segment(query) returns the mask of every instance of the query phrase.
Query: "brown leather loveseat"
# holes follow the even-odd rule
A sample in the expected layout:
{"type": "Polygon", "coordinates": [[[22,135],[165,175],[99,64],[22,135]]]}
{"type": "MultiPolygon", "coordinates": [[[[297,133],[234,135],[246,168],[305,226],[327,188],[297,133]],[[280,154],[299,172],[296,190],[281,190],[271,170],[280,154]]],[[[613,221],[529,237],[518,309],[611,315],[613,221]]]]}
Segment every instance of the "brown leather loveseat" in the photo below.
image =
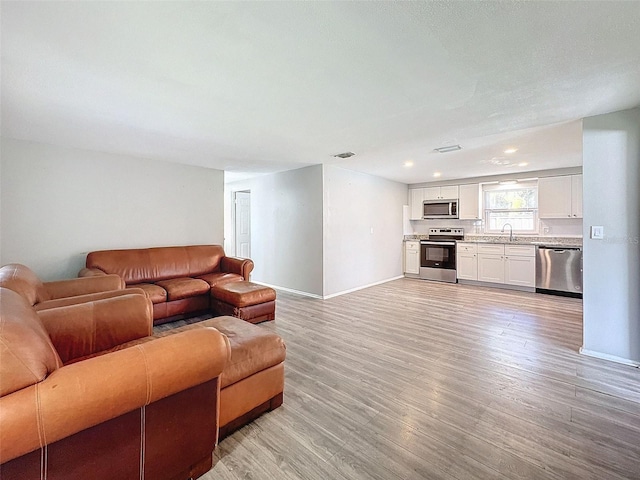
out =
{"type": "Polygon", "coordinates": [[[254,265],[251,260],[225,256],[223,248],[219,245],[197,245],[191,246],[157,247],[153,248],[95,251],[88,254],[86,260],[86,267],[79,272],[80,277],[100,276],[110,274],[117,274],[124,280],[127,288],[134,287],[145,291],[153,303],[153,315],[155,325],[171,321],[182,315],[208,311],[210,307],[210,290],[212,286],[227,282],[248,280],[254,265]]]}
{"type": "Polygon", "coordinates": [[[0,287],[0,461],[0,475],[3,480],[87,480],[127,479],[182,480],[199,477],[211,468],[213,450],[217,442],[219,406],[220,376],[231,356],[228,338],[213,328],[202,328],[182,332],[127,347],[125,343],[152,333],[152,307],[146,295],[133,294],[43,310],[37,313],[26,299],[12,290],[0,287]]]}

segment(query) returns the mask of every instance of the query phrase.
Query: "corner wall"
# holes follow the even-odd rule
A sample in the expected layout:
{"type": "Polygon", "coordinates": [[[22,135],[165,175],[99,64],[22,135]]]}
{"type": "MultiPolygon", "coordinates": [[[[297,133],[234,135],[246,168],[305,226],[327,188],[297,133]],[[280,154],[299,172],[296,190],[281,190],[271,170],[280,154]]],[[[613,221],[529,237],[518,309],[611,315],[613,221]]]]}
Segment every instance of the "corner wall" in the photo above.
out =
{"type": "Polygon", "coordinates": [[[227,231],[226,248],[228,252],[234,252],[232,213],[233,193],[237,191],[251,191],[251,257],[255,265],[250,279],[263,283],[318,297],[322,297],[323,260],[322,241],[323,235],[322,226],[322,166],[317,165],[226,184],[225,201],[226,205],[227,231]]]}
{"type": "Polygon", "coordinates": [[[403,227],[402,207],[406,202],[408,191],[407,185],[325,164],[324,169],[324,285],[323,290],[325,298],[396,278],[403,275],[402,257],[403,227]]]}
{"type": "Polygon", "coordinates": [[[93,250],[193,244],[223,244],[223,171],[53,146],[2,138],[0,146],[1,189],[0,196],[0,264],[22,263],[30,267],[44,280],[75,277],[84,264],[86,253],[93,250]]]}
{"type": "Polygon", "coordinates": [[[636,365],[640,364],[640,108],[586,118],[583,123],[584,247],[584,335],[582,352],[590,355],[636,365]],[[593,240],[589,238],[589,228],[593,225],[604,226],[604,240],[593,240]]]}

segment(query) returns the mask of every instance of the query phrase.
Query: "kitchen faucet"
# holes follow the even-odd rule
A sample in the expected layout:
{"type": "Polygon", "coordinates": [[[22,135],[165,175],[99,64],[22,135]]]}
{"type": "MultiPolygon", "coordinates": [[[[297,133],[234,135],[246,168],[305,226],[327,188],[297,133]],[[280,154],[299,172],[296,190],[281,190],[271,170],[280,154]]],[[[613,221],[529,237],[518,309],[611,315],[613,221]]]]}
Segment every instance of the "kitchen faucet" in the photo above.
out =
{"type": "Polygon", "coordinates": [[[513,228],[511,224],[509,223],[505,223],[502,228],[501,233],[504,233],[505,231],[505,227],[508,225],[510,228],[509,241],[512,242],[513,240],[513,228]]]}

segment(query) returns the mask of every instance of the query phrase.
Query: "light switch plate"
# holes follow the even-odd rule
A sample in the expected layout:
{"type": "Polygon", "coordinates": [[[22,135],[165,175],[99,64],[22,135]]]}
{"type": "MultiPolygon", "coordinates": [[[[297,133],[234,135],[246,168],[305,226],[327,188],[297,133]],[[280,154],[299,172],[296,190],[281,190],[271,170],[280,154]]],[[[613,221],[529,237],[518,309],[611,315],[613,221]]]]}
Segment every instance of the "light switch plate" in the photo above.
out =
{"type": "Polygon", "coordinates": [[[603,239],[604,237],[604,227],[602,226],[591,226],[590,229],[590,238],[593,239],[603,239]]]}

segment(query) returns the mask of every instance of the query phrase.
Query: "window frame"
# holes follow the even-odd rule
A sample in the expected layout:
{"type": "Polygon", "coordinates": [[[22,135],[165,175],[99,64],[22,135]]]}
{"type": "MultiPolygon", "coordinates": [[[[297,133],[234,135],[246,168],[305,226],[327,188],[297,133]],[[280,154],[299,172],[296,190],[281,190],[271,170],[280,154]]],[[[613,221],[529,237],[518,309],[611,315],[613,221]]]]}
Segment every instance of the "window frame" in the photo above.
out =
{"type": "MultiPolygon", "coordinates": [[[[529,181],[522,181],[512,184],[486,184],[482,186],[483,217],[484,227],[484,232],[488,234],[504,233],[501,228],[491,229],[491,213],[524,213],[531,212],[532,216],[533,228],[524,230],[513,228],[513,234],[528,235],[535,235],[539,234],[538,199],[538,181],[529,181]],[[535,190],[535,207],[521,208],[517,209],[501,208],[492,209],[487,207],[489,203],[487,199],[491,192],[497,191],[520,190],[525,190],[530,189],[535,190]]],[[[503,223],[510,223],[508,220],[503,223]]]]}

